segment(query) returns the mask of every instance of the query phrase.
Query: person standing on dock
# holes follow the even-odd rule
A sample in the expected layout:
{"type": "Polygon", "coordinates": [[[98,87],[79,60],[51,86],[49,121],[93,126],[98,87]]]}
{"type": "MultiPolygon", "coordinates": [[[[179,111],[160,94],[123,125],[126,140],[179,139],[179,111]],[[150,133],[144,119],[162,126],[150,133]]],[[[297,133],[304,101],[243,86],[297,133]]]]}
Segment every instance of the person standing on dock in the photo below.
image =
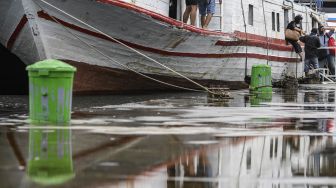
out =
{"type": "Polygon", "coordinates": [[[322,25],[320,26],[319,27],[319,37],[321,44],[322,49],[319,49],[319,67],[322,68],[328,68],[330,72],[331,75],[335,75],[335,56],[331,54],[330,53],[328,47],[329,40],[335,32],[335,28],[331,27],[325,27],[322,25]],[[329,30],[329,32],[326,32],[326,30],[329,30]]]}
{"type": "MultiPolygon", "coordinates": [[[[201,25],[203,29],[207,29],[209,24],[211,20],[213,15],[215,14],[216,6],[215,1],[217,0],[201,0],[199,4],[199,8],[201,16],[201,25]]],[[[222,0],[219,0],[220,5],[222,2],[222,0]]]]}
{"type": "Polygon", "coordinates": [[[308,76],[309,69],[312,67],[315,69],[318,69],[319,67],[317,54],[318,50],[321,46],[320,40],[319,39],[317,35],[317,28],[313,28],[311,31],[310,35],[305,35],[307,36],[300,37],[300,41],[304,43],[305,43],[304,52],[305,50],[304,68],[305,76],[308,76]]]}
{"type": "MultiPolygon", "coordinates": [[[[300,15],[296,15],[298,16],[295,16],[293,21],[292,21],[287,25],[287,29],[294,30],[301,34],[303,33],[302,29],[300,27],[303,17],[300,15]]],[[[303,59],[303,53],[302,49],[300,45],[297,41],[291,39],[287,39],[286,37],[286,41],[292,45],[295,51],[300,57],[300,61],[304,60],[303,59]]]]}
{"type": "Polygon", "coordinates": [[[183,22],[186,23],[188,22],[189,16],[190,18],[190,24],[195,26],[196,24],[196,20],[197,8],[199,1],[200,0],[186,0],[186,6],[187,6],[184,12],[183,17],[183,22]]]}

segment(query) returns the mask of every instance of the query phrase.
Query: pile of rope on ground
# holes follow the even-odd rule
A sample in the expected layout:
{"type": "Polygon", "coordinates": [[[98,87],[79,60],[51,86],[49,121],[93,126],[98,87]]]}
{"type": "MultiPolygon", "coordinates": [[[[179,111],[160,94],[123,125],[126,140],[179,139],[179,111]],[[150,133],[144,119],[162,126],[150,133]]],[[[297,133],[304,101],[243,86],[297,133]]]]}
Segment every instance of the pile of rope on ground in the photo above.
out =
{"type": "Polygon", "coordinates": [[[297,78],[289,76],[285,76],[285,78],[279,81],[275,82],[273,82],[273,87],[279,88],[290,89],[297,89],[299,86],[299,82],[297,78]]]}
{"type": "Polygon", "coordinates": [[[321,81],[319,76],[315,74],[310,74],[305,77],[299,78],[298,80],[300,85],[301,84],[321,84],[321,81]]]}

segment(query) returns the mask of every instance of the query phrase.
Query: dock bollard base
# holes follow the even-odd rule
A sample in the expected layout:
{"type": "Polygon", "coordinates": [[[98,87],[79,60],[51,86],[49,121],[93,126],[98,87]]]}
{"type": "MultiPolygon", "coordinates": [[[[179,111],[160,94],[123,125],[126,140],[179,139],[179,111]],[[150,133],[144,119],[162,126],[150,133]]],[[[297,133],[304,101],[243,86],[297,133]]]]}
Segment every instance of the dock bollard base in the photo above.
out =
{"type": "Polygon", "coordinates": [[[209,88],[208,88],[210,92],[208,92],[208,98],[212,99],[213,100],[219,100],[232,99],[231,95],[229,91],[229,88],[213,87],[209,88]]]}

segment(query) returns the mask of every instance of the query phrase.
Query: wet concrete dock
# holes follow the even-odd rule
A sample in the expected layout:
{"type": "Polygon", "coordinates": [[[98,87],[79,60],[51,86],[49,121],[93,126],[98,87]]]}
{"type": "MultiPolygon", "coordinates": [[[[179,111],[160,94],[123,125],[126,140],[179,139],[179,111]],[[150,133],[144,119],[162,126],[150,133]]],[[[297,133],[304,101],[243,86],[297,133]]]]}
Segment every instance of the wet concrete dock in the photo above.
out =
{"type": "Polygon", "coordinates": [[[175,93],[146,95],[100,96],[75,96],[74,100],[71,127],[31,126],[28,122],[28,98],[24,96],[0,96],[0,144],[1,150],[0,159],[0,179],[3,187],[45,187],[51,185],[55,187],[156,187],[178,188],[209,187],[214,188],[231,187],[336,187],[336,139],[334,130],[335,124],[335,85],[306,85],[295,91],[286,91],[278,89],[271,95],[251,96],[246,89],[232,92],[233,99],[222,101],[209,100],[206,93],[175,93]],[[56,156],[66,157],[73,170],[73,177],[55,182],[56,172],[28,165],[32,159],[45,159],[44,152],[56,150],[56,156]],[[40,135],[50,144],[41,144],[41,149],[37,151],[30,149],[40,135]],[[35,178],[27,175],[29,170],[36,171],[35,178]],[[40,181],[44,177],[48,177],[49,181],[40,181]],[[50,139],[56,134],[55,140],[50,139]]]}

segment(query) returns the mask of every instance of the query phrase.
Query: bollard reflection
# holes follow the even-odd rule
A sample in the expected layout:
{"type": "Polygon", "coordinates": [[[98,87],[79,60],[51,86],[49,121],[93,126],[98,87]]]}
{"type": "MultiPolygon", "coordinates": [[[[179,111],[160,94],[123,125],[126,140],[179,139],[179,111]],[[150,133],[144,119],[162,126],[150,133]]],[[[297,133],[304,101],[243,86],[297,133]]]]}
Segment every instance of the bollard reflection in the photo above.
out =
{"type": "Polygon", "coordinates": [[[38,183],[44,185],[52,185],[61,184],[71,179],[75,176],[73,168],[72,154],[71,139],[71,129],[35,129],[33,128],[29,130],[29,147],[28,170],[28,176],[33,182],[38,183]]]}
{"type": "Polygon", "coordinates": [[[254,93],[250,98],[250,102],[251,106],[255,106],[259,105],[264,102],[271,102],[272,100],[272,92],[262,92],[260,93],[254,93]]]}

